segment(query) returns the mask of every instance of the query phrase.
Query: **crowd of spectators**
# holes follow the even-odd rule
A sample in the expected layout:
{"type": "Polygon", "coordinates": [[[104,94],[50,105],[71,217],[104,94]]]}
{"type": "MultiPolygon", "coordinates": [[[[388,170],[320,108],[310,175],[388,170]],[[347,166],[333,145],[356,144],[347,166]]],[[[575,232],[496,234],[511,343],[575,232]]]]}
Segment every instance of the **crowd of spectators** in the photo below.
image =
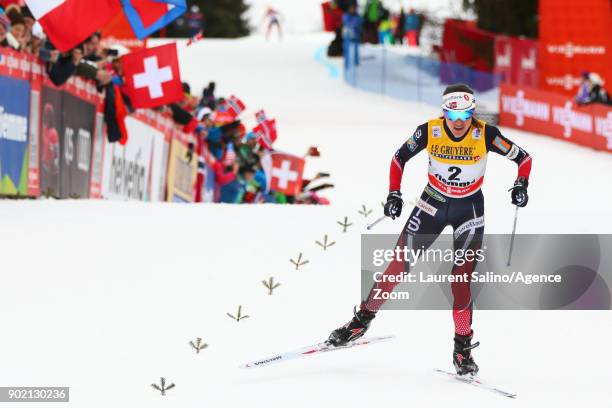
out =
{"type": "Polygon", "coordinates": [[[398,13],[392,13],[381,0],[367,0],[364,7],[360,9],[356,0],[332,0],[331,10],[338,10],[343,16],[336,30],[336,38],[330,46],[328,52],[329,56],[341,56],[348,50],[353,53],[356,44],[364,43],[379,44],[405,44],[409,46],[419,46],[420,35],[424,20],[424,15],[411,8],[407,11],[401,6],[398,13]],[[342,43],[342,49],[339,48],[342,43]]]}
{"type": "MultiPolygon", "coordinates": [[[[266,174],[262,166],[262,157],[273,149],[263,144],[261,140],[253,131],[249,131],[241,119],[224,120],[228,117],[222,113],[227,109],[226,98],[215,96],[215,82],[210,82],[199,97],[192,95],[190,86],[184,82],[185,99],[180,103],[169,106],[175,121],[184,125],[186,129],[195,135],[194,141],[189,147],[188,158],[193,161],[197,157],[206,161],[207,166],[214,174],[215,183],[214,201],[225,203],[269,203],[328,204],[327,199],[319,195],[321,190],[332,188],[332,184],[321,182],[330,175],[328,173],[319,173],[311,180],[303,180],[300,193],[291,196],[277,191],[268,191],[266,174]],[[204,147],[208,153],[207,157],[202,154],[204,147]]],[[[303,157],[317,157],[320,153],[315,146],[309,148],[303,157]]]]}
{"type": "MultiPolygon", "coordinates": [[[[272,149],[271,145],[263,147],[253,131],[249,131],[238,117],[227,120],[228,115],[222,115],[228,108],[225,98],[216,96],[214,82],[210,82],[200,96],[193,96],[189,84],[183,83],[184,99],[178,103],[156,108],[159,112],[172,118],[183,131],[192,135],[193,142],[189,144],[188,160],[198,160],[201,166],[207,165],[214,175],[214,201],[226,203],[254,203],[261,202],[327,204],[327,200],[317,194],[322,190],[334,186],[327,183],[313,183],[330,175],[321,172],[311,180],[304,180],[300,194],[290,196],[267,189],[266,176],[261,164],[261,157],[272,149]]],[[[120,56],[128,50],[121,48],[103,48],[101,33],[95,33],[69,52],[60,52],[46,38],[41,26],[35,20],[27,6],[10,5],[4,10],[0,7],[0,47],[8,47],[16,51],[36,56],[45,64],[45,70],[54,85],[61,86],[74,75],[96,82],[97,88],[105,97],[105,117],[110,141],[117,141],[110,136],[111,129],[118,129],[115,113],[115,92],[120,91],[123,83],[120,56]]],[[[318,148],[313,147],[303,156],[319,156],[318,148]]],[[[202,184],[196,187],[196,201],[202,200],[202,184]]],[[[122,94],[127,110],[131,111],[129,99],[122,94]]],[[[194,14],[200,10],[191,10],[194,14]]]]}

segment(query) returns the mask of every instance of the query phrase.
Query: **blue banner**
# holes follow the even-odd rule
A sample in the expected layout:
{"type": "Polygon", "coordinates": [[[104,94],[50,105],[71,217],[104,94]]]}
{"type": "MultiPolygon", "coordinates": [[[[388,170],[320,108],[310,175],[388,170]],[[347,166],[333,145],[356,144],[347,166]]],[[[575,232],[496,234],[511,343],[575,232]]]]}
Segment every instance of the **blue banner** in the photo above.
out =
{"type": "Polygon", "coordinates": [[[0,77],[0,116],[0,194],[15,195],[27,195],[28,163],[28,145],[27,141],[28,129],[29,95],[31,87],[28,81],[7,77],[0,77]]]}

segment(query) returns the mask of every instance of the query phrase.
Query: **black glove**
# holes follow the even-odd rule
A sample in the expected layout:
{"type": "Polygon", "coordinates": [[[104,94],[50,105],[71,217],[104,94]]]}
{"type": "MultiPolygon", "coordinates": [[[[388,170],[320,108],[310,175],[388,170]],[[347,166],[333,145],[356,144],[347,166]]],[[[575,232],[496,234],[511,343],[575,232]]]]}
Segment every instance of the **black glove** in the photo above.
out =
{"type": "Polygon", "coordinates": [[[527,194],[528,181],[523,177],[519,177],[515,182],[514,186],[510,189],[511,193],[512,204],[521,207],[525,207],[528,202],[528,192],[527,194]]]}
{"type": "Polygon", "coordinates": [[[192,160],[194,153],[194,144],[190,142],[188,145],[188,149],[186,153],[185,158],[190,164],[192,160]]]}
{"type": "Polygon", "coordinates": [[[386,204],[384,206],[384,212],[385,216],[391,217],[393,219],[400,216],[402,211],[403,201],[401,197],[401,192],[398,190],[394,190],[389,193],[386,204]]]}

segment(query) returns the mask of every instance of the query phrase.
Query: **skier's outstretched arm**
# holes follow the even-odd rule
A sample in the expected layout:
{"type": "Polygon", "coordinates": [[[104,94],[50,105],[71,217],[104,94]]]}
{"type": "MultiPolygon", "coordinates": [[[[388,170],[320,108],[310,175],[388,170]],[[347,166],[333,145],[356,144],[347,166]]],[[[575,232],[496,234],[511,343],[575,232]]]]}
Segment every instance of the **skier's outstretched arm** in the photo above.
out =
{"type": "Polygon", "coordinates": [[[511,189],[512,204],[522,207],[526,206],[528,201],[527,189],[532,165],[532,159],[528,152],[501,134],[500,130],[496,126],[486,125],[486,139],[487,151],[499,154],[516,163],[518,168],[517,175],[514,185],[511,189]]]}
{"type": "Polygon", "coordinates": [[[428,129],[427,123],[419,126],[411,137],[395,153],[391,161],[390,167],[389,194],[384,209],[384,214],[394,219],[400,216],[403,204],[401,196],[401,182],[405,163],[427,147],[428,129]]]}

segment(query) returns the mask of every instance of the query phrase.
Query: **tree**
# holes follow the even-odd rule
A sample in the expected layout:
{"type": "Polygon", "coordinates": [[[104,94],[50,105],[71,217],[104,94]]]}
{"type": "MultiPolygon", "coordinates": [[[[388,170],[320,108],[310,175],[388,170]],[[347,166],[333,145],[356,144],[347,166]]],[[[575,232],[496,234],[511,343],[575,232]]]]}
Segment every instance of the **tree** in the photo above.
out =
{"type": "Polygon", "coordinates": [[[495,33],[534,38],[538,37],[538,0],[517,0],[511,1],[489,0],[463,0],[463,5],[466,10],[472,10],[477,16],[478,28],[495,33]]]}
{"type": "Polygon", "coordinates": [[[248,35],[250,31],[247,21],[244,16],[249,7],[243,0],[189,0],[189,5],[195,5],[199,6],[204,16],[204,34],[207,37],[220,38],[234,38],[248,35]]]}

